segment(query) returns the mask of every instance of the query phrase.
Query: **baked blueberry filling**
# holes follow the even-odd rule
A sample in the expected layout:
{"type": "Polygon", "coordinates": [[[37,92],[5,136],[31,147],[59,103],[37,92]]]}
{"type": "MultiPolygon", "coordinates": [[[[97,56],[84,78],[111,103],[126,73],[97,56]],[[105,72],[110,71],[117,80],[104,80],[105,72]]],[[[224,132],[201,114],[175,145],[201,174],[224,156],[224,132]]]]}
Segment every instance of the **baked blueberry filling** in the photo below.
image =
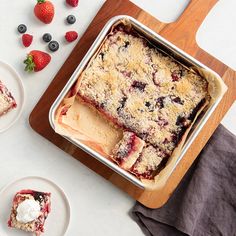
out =
{"type": "Polygon", "coordinates": [[[174,82],[176,82],[180,80],[183,74],[183,71],[181,70],[174,70],[171,75],[173,83],[174,82]]]}
{"type": "Polygon", "coordinates": [[[144,90],[147,84],[140,81],[134,81],[131,86],[133,88],[138,90],[142,92],[144,92],[144,90]]]}
{"type": "Polygon", "coordinates": [[[165,97],[161,96],[162,97],[157,98],[156,104],[159,109],[165,108],[164,107],[164,101],[165,97]]]}
{"type": "Polygon", "coordinates": [[[192,121],[193,121],[201,107],[205,104],[206,100],[207,99],[203,98],[192,111],[189,116],[188,119],[192,121]]]}

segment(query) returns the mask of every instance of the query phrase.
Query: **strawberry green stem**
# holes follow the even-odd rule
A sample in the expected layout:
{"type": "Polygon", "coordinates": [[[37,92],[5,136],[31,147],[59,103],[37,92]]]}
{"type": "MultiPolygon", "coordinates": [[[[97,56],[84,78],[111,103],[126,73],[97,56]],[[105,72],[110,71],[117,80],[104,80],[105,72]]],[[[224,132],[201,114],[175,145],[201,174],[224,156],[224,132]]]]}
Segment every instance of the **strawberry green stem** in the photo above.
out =
{"type": "Polygon", "coordinates": [[[26,64],[25,69],[25,71],[29,72],[33,72],[35,67],[35,63],[33,61],[33,57],[30,55],[28,55],[26,61],[25,59],[24,64],[26,64]]]}
{"type": "Polygon", "coordinates": [[[45,2],[45,0],[38,0],[36,1],[40,4],[45,2]]]}

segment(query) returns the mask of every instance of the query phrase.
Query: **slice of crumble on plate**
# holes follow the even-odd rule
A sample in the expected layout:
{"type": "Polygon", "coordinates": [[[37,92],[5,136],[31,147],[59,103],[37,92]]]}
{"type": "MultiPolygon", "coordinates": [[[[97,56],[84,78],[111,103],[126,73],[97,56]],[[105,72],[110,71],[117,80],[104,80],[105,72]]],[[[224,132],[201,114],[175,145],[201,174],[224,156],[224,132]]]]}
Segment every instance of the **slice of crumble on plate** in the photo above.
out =
{"type": "Polygon", "coordinates": [[[10,92],[7,88],[1,81],[0,79],[0,116],[1,116],[17,106],[16,102],[14,98],[10,92]]]}
{"type": "Polygon", "coordinates": [[[36,191],[32,190],[22,190],[17,192],[13,199],[12,207],[9,221],[8,222],[8,226],[14,228],[33,233],[37,236],[41,235],[44,231],[44,224],[47,217],[51,210],[51,193],[41,192],[36,191]]]}

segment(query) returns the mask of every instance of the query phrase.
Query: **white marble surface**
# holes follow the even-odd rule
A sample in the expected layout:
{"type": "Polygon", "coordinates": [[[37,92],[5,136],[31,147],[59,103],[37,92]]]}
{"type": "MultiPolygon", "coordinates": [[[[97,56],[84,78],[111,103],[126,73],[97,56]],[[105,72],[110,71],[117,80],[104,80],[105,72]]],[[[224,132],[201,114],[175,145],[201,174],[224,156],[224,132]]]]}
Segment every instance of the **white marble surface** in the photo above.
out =
{"type": "MultiPolygon", "coordinates": [[[[111,184],[53,145],[33,131],[28,124],[28,117],[31,111],[47,87],[74,47],[75,43],[68,45],[62,42],[64,33],[70,29],[76,29],[81,36],[88,25],[105,0],[80,0],[79,8],[71,9],[66,7],[63,0],[54,0],[56,7],[56,17],[51,25],[43,25],[35,19],[32,12],[34,1],[29,0],[19,1],[0,0],[0,7],[1,11],[0,18],[0,59],[9,63],[20,73],[25,87],[26,101],[23,114],[16,124],[6,132],[0,135],[0,188],[15,179],[30,175],[43,176],[54,181],[66,192],[71,205],[71,220],[67,235],[137,235],[143,235],[140,229],[130,217],[129,212],[135,201],[111,184]],[[23,70],[23,60],[27,52],[32,49],[46,50],[46,46],[41,40],[41,35],[46,32],[52,33],[54,39],[58,40],[61,46],[60,50],[52,55],[52,62],[45,70],[37,74],[27,75],[23,70]],[[21,23],[25,23],[28,27],[28,32],[35,36],[33,45],[27,50],[20,45],[20,37],[15,28],[21,23]],[[71,13],[77,16],[76,25],[68,26],[64,24],[65,17],[71,13]]],[[[236,32],[231,30],[230,25],[233,27],[236,23],[235,6],[235,0],[221,0],[207,18],[197,35],[197,39],[200,46],[222,60],[236,70],[235,44],[236,32]]],[[[164,0],[132,0],[163,21],[169,22],[177,18],[176,12],[180,13],[188,1],[164,0]]],[[[236,104],[224,118],[223,124],[236,134],[236,104]]]]}

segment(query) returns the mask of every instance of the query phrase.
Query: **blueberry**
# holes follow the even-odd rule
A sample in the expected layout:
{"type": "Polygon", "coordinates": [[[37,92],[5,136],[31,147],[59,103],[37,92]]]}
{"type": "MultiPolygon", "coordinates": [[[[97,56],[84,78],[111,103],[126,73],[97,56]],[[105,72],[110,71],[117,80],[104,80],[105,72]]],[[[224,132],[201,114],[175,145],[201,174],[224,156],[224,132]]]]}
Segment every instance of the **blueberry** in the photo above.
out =
{"type": "Polygon", "coordinates": [[[176,122],[176,125],[179,126],[184,126],[184,125],[186,122],[186,118],[183,116],[178,115],[176,122]]]}
{"type": "Polygon", "coordinates": [[[125,41],[125,43],[124,47],[127,48],[130,44],[130,42],[129,41],[125,41]]]}
{"type": "Polygon", "coordinates": [[[165,108],[164,107],[164,101],[165,97],[161,96],[162,97],[158,97],[156,101],[156,104],[159,109],[165,108]]]}
{"type": "Polygon", "coordinates": [[[180,97],[177,97],[173,95],[170,96],[170,97],[172,101],[173,102],[183,105],[184,103],[185,102],[181,100],[180,97]]]}
{"type": "Polygon", "coordinates": [[[53,39],[52,38],[51,34],[47,33],[46,32],[43,36],[43,41],[48,43],[49,42],[53,39]]]}
{"type": "Polygon", "coordinates": [[[69,24],[74,24],[76,21],[76,17],[73,15],[69,15],[67,18],[68,25],[69,24]]]}
{"type": "Polygon", "coordinates": [[[27,29],[26,25],[22,24],[20,24],[17,29],[18,29],[18,32],[23,34],[24,33],[28,30],[27,29]]]}
{"type": "Polygon", "coordinates": [[[120,105],[117,109],[118,114],[120,114],[121,111],[124,107],[127,100],[127,97],[124,97],[119,101],[120,105]]]}
{"type": "Polygon", "coordinates": [[[149,102],[145,102],[145,106],[148,107],[152,106],[151,105],[151,103],[149,102]]]}
{"type": "Polygon", "coordinates": [[[48,46],[50,51],[54,52],[58,50],[59,48],[59,43],[56,41],[51,41],[48,46]]]}
{"type": "Polygon", "coordinates": [[[131,86],[136,89],[137,89],[142,92],[143,92],[147,84],[140,81],[134,81],[131,86]]]}

